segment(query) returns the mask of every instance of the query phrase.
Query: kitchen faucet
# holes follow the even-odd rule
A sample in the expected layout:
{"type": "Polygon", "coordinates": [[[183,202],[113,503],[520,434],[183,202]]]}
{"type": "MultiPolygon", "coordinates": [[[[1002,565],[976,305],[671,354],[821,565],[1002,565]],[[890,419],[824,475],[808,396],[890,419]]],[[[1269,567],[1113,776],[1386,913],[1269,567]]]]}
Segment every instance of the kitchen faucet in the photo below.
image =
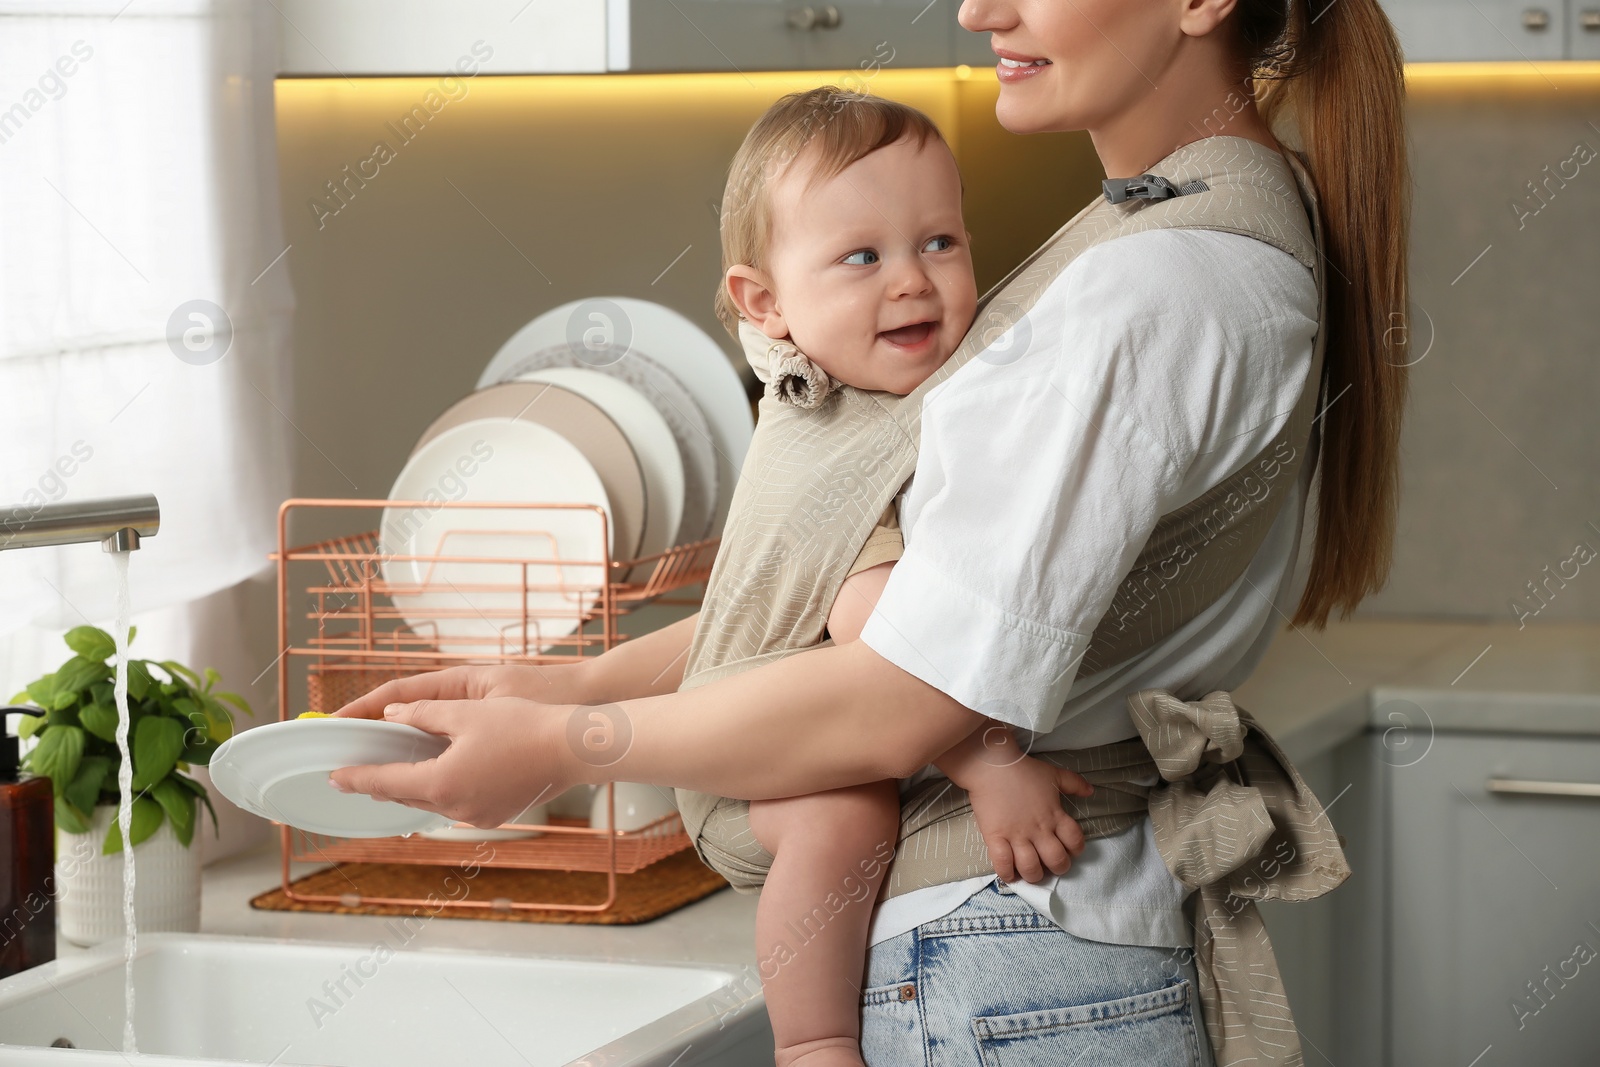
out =
{"type": "Polygon", "coordinates": [[[34,508],[22,505],[0,513],[12,517],[0,519],[0,550],[100,541],[104,551],[114,553],[129,552],[139,548],[142,538],[153,536],[159,531],[160,513],[156,496],[140,495],[57,504],[34,508]]]}

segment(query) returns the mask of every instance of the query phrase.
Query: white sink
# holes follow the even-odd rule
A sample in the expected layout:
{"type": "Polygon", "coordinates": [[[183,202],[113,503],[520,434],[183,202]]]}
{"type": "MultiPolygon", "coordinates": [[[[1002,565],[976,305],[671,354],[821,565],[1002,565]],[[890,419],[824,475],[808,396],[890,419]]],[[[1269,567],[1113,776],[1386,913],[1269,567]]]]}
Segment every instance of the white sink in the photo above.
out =
{"type": "Polygon", "coordinates": [[[375,1067],[453,1064],[518,1067],[741,1064],[771,1060],[771,1041],[753,968],[584,961],[469,951],[389,948],[401,929],[397,919],[383,946],[184,934],[141,935],[134,966],[137,1057],[121,1056],[124,960],[121,940],[0,980],[0,1064],[51,1067],[120,1063],[171,1064],[170,1056],[217,1064],[275,1063],[375,1067]],[[73,1049],[48,1047],[59,1037],[72,1041],[73,1049]]]}

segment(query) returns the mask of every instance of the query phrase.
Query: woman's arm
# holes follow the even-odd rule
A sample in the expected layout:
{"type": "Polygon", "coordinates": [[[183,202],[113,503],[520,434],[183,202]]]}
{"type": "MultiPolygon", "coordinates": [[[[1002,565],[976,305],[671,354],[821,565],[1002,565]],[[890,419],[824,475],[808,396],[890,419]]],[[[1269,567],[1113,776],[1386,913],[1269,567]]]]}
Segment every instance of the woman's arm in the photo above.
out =
{"type": "Polygon", "coordinates": [[[679,786],[745,799],[777,798],[910,775],[973,731],[984,719],[934,688],[896,667],[859,642],[813,649],[690,691],[614,704],[632,731],[632,747],[607,773],[585,777],[589,781],[621,779],[679,786]]]}
{"type": "Polygon", "coordinates": [[[685,787],[745,799],[777,798],[910,775],[972,732],[985,719],[881,657],[859,640],[843,646],[817,648],[696,689],[591,707],[551,707],[520,698],[431,697],[390,706],[384,717],[449,737],[451,745],[441,757],[421,763],[342,767],[331,776],[335,786],[409,804],[481,826],[499,825],[538,797],[578,784],[622,780],[685,787]]]}
{"type": "Polygon", "coordinates": [[[386,706],[421,701],[479,700],[513,698],[545,704],[602,704],[624,699],[675,692],[682,681],[684,665],[698,614],[621,644],[601,655],[581,662],[533,666],[489,666],[467,665],[390,681],[339,709],[335,716],[381,718],[386,706]]]}

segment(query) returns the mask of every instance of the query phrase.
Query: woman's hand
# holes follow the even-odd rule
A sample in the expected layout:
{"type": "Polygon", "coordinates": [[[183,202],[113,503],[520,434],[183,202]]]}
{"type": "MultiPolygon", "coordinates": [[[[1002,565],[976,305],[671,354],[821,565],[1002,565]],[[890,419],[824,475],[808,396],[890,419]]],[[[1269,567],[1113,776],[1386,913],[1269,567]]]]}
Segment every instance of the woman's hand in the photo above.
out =
{"type": "MultiPolygon", "coordinates": [[[[498,827],[531,804],[555,796],[578,781],[573,762],[562,750],[562,726],[575,709],[548,706],[512,696],[473,696],[462,698],[424,698],[414,703],[391,703],[379,712],[387,721],[405,723],[447,738],[451,744],[439,757],[421,762],[354,766],[336,769],[329,777],[334,787],[427,810],[480,827],[498,827]]],[[[450,686],[481,694],[480,686],[492,684],[488,670],[458,673],[454,670],[437,674],[457,674],[450,686]]],[[[418,684],[431,675],[401,681],[418,684]]]]}
{"type": "Polygon", "coordinates": [[[584,681],[580,663],[545,666],[519,665],[464,665],[389,681],[332,713],[336,717],[383,718],[386,707],[424,701],[471,701],[509,698],[558,704],[583,702],[584,681]]]}

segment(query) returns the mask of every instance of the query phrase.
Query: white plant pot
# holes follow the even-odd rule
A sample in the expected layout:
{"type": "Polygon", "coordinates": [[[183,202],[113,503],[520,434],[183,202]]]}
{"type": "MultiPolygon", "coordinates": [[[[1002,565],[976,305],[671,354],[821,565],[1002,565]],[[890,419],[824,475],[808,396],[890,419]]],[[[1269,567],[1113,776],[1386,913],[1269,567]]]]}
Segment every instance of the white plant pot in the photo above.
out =
{"type": "MultiPolygon", "coordinates": [[[[100,805],[93,809],[90,832],[81,834],[58,831],[58,851],[55,869],[58,931],[74,945],[88,946],[126,935],[123,917],[124,854],[101,855],[104,841],[118,814],[115,805],[100,805]]],[[[136,932],[198,932],[200,915],[200,861],[198,848],[186,847],[178,840],[169,820],[164,818],[156,833],[133,848],[136,882],[134,903],[136,932]]]]}

